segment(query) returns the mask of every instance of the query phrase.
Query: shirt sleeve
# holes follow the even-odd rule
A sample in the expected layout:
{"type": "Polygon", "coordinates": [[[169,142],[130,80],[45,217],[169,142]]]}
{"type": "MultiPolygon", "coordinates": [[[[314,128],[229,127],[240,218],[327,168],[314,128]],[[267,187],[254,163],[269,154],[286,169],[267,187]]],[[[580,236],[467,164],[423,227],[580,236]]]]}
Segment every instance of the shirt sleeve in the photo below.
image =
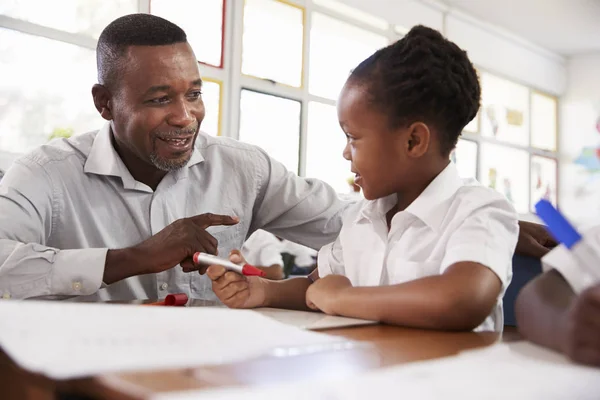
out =
{"type": "Polygon", "coordinates": [[[272,234],[262,230],[258,230],[252,234],[244,244],[242,248],[242,252],[247,262],[253,265],[267,267],[274,265],[278,265],[283,266],[283,261],[281,253],[282,247],[281,242],[272,234]]]}
{"type": "MultiPolygon", "coordinates": [[[[542,258],[543,271],[547,271],[553,269],[559,272],[569,284],[575,293],[579,293],[596,284],[600,283],[600,280],[596,277],[600,276],[600,265],[580,265],[565,246],[560,245],[542,258]]],[[[600,226],[583,233],[585,239],[600,256],[600,226]]]]}
{"type": "Polygon", "coordinates": [[[345,275],[345,272],[343,256],[343,250],[339,236],[335,242],[329,244],[322,247],[318,253],[317,260],[317,265],[320,279],[321,278],[332,274],[345,275]]]}
{"type": "Polygon", "coordinates": [[[252,225],[250,230],[263,229],[289,240],[316,249],[335,240],[341,229],[343,213],[351,203],[340,199],[332,187],[319,180],[303,178],[289,171],[279,162],[273,159],[261,151],[261,156],[257,164],[257,172],[259,180],[259,191],[254,209],[252,225]]]}
{"type": "Polygon", "coordinates": [[[92,249],[60,250],[46,245],[53,228],[53,213],[57,212],[55,186],[46,168],[27,158],[22,158],[14,163],[0,183],[0,297],[21,299],[35,296],[52,295],[86,295],[94,293],[100,288],[104,271],[107,249],[92,249]]]}
{"type": "Polygon", "coordinates": [[[494,272],[501,281],[504,293],[512,278],[512,257],[517,244],[519,229],[517,215],[512,206],[504,199],[499,198],[475,209],[452,235],[448,242],[441,267],[442,273],[452,265],[461,262],[474,262],[482,264],[494,272]]]}

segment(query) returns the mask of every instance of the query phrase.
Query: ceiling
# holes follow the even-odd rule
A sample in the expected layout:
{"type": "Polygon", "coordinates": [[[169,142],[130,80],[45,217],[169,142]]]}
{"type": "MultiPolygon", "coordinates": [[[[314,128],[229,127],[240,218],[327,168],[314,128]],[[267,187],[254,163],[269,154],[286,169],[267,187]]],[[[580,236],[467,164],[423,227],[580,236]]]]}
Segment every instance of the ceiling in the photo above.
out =
{"type": "Polygon", "coordinates": [[[488,22],[556,53],[567,56],[586,53],[600,53],[600,0],[437,0],[439,2],[466,13],[481,20],[488,22]]]}

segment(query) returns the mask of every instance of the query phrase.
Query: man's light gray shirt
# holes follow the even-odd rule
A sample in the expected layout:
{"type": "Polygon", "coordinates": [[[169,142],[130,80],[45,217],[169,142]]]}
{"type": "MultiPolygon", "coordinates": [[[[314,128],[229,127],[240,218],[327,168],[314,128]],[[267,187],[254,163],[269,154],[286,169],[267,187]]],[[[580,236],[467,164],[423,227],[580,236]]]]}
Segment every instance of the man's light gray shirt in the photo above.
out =
{"type": "Polygon", "coordinates": [[[161,273],[133,277],[107,286],[101,284],[108,249],[126,248],[144,241],[178,219],[208,213],[238,216],[241,222],[234,226],[218,226],[207,229],[219,241],[218,252],[226,256],[232,248],[240,248],[248,235],[257,229],[264,229],[293,241],[315,248],[334,241],[341,228],[341,215],[347,203],[340,201],[334,190],[323,182],[298,177],[259,148],[230,139],[199,134],[194,152],[187,166],[167,174],[155,190],[134,179],[118,155],[111,142],[110,124],[106,124],[101,130],[54,141],[17,160],[0,182],[0,297],[15,298],[49,295],[87,295],[93,300],[163,298],[167,293],[186,292],[193,298],[215,299],[209,279],[196,273],[184,273],[179,266],[161,273]]]}

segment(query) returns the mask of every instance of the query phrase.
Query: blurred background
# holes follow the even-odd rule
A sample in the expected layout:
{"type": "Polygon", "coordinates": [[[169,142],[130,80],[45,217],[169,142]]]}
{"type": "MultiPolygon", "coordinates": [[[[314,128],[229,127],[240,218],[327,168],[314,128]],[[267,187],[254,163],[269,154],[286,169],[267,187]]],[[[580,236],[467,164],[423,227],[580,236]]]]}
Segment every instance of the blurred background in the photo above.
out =
{"type": "Polygon", "coordinates": [[[185,30],[199,60],[205,85],[203,95],[208,115],[201,127],[207,134],[228,136],[260,146],[299,175],[324,179],[340,193],[353,192],[349,163],[341,157],[345,139],[336,119],[336,97],[351,69],[374,51],[402,37],[414,24],[423,24],[439,30],[466,50],[479,71],[482,87],[482,105],[479,115],[467,127],[452,158],[464,177],[473,177],[504,194],[525,218],[539,198],[550,199],[581,227],[600,223],[600,0],[103,0],[0,0],[0,170],[7,170],[16,157],[56,137],[64,137],[100,128],[103,122],[93,106],[90,89],[96,81],[95,48],[98,35],[107,24],[121,15],[138,12],[153,13],[175,22],[185,30]]]}

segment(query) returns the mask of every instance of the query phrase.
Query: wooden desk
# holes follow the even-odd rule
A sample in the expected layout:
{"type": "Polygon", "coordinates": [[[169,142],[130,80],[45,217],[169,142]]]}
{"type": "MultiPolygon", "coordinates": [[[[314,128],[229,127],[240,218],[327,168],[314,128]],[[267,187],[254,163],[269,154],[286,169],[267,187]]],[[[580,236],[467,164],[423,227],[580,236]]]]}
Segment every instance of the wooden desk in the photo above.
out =
{"type": "Polygon", "coordinates": [[[90,378],[63,382],[56,382],[44,377],[26,372],[16,366],[4,353],[0,351],[0,399],[37,400],[55,399],[58,393],[80,394],[96,399],[132,400],[143,399],[154,393],[232,385],[247,385],[298,380],[307,380],[317,376],[341,376],[374,368],[453,355],[463,350],[491,345],[497,341],[514,341],[520,339],[514,328],[507,328],[502,337],[495,333],[454,333],[418,330],[379,325],[329,330],[325,332],[361,342],[358,346],[349,349],[280,357],[271,356],[247,362],[224,366],[149,372],[109,374],[90,378]]]}

